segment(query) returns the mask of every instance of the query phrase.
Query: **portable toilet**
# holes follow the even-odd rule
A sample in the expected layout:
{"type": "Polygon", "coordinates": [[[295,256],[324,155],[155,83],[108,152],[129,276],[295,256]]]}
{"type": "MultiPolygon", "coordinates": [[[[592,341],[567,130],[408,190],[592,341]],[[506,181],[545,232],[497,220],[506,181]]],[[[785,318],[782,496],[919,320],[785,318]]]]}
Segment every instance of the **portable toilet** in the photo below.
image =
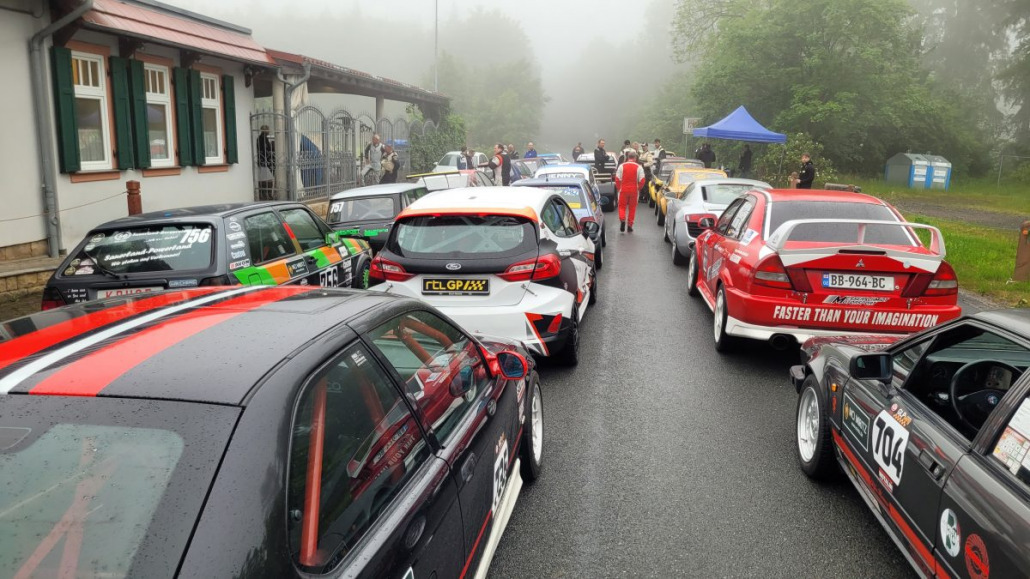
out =
{"type": "Polygon", "coordinates": [[[936,155],[926,155],[925,158],[929,161],[931,169],[930,182],[929,188],[948,190],[950,186],[951,175],[952,171],[952,165],[946,158],[936,155]]]}
{"type": "Polygon", "coordinates": [[[889,183],[896,183],[904,185],[910,188],[923,189],[931,187],[932,169],[931,161],[924,155],[908,153],[898,153],[889,159],[886,164],[885,175],[885,181],[889,183]]]}

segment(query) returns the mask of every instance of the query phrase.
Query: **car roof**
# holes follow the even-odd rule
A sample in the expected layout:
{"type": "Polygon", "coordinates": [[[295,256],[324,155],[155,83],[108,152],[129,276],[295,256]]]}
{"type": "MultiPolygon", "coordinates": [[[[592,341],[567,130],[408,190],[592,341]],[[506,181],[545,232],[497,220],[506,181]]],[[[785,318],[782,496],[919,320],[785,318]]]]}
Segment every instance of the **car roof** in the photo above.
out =
{"type": "Polygon", "coordinates": [[[268,374],[312,340],[374,308],[409,300],[385,293],[300,286],[232,286],[169,291],[85,303],[41,312],[4,323],[0,328],[14,337],[0,343],[0,394],[39,394],[164,399],[243,406],[250,393],[268,374]]]}
{"type": "Polygon", "coordinates": [[[696,187],[699,186],[726,185],[744,185],[762,189],[770,189],[770,184],[756,180],[732,178],[728,177],[727,178],[707,179],[696,180],[689,184],[696,187]]]}
{"type": "Polygon", "coordinates": [[[535,215],[537,211],[552,194],[532,187],[526,187],[516,191],[512,187],[496,186],[467,187],[442,190],[423,197],[408,206],[397,218],[401,219],[414,213],[424,213],[438,210],[442,212],[450,211],[463,212],[475,211],[489,213],[494,211],[502,213],[523,213],[528,207],[535,215]]]}
{"type": "Polygon", "coordinates": [[[1011,308],[1013,309],[991,310],[983,311],[973,314],[972,317],[1004,329],[1019,335],[1025,339],[1030,339],[1030,309],[1020,308],[1011,308]]]}
{"type": "Polygon", "coordinates": [[[767,189],[766,192],[770,201],[774,202],[785,201],[809,201],[842,202],[878,204],[884,204],[882,200],[867,194],[845,191],[836,191],[812,189],[767,189]]]}
{"type": "Polygon", "coordinates": [[[356,188],[336,193],[331,196],[330,200],[341,200],[350,198],[375,196],[396,194],[415,189],[423,188],[423,186],[417,183],[399,182],[401,183],[380,184],[356,188]]]}
{"type": "Polygon", "coordinates": [[[535,177],[523,179],[513,183],[513,186],[526,187],[546,186],[555,187],[582,187],[585,182],[589,186],[586,180],[581,178],[571,178],[553,179],[537,178],[535,177]]]}
{"type": "Polygon", "coordinates": [[[592,166],[584,163],[573,163],[562,163],[545,165],[536,170],[539,172],[560,172],[567,171],[571,169],[581,170],[588,173],[592,166]]]}
{"type": "Polygon", "coordinates": [[[93,229],[98,230],[131,227],[145,224],[151,222],[186,222],[207,219],[223,218],[233,214],[248,210],[266,207],[298,206],[298,202],[282,201],[271,201],[267,202],[247,202],[189,207],[149,212],[121,218],[106,222],[93,229]]]}

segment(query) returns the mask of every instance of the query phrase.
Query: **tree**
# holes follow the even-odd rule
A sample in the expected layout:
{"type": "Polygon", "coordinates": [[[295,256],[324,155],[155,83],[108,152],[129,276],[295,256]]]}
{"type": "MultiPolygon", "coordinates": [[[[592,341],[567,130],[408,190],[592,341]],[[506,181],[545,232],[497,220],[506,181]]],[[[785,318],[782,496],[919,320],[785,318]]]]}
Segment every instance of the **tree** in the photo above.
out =
{"type": "Polygon", "coordinates": [[[998,79],[1002,86],[1002,93],[1008,106],[1015,110],[1010,118],[1011,136],[1024,152],[1030,151],[1030,0],[1004,0],[1004,5],[1009,15],[1005,23],[1015,46],[1006,65],[999,73],[998,79]]]}

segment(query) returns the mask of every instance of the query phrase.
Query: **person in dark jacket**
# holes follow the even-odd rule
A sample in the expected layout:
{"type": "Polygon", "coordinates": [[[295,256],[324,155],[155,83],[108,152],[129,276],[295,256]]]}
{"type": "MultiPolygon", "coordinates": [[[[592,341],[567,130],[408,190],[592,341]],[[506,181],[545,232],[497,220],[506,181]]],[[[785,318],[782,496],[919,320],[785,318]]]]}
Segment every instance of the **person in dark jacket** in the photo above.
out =
{"type": "Polygon", "coordinates": [[[275,163],[275,147],[274,143],[269,136],[269,128],[267,124],[260,127],[260,134],[257,140],[259,196],[259,200],[271,200],[276,198],[276,192],[274,187],[275,163]]]}
{"type": "Polygon", "coordinates": [[[578,160],[579,156],[585,152],[581,142],[578,142],[576,146],[572,149],[572,161],[575,162],[578,160]]]}
{"type": "Polygon", "coordinates": [[[752,152],[748,144],[744,144],[744,149],[740,157],[738,165],[738,170],[742,178],[748,178],[750,175],[752,164],[752,152]]]}
{"type": "Polygon", "coordinates": [[[806,153],[801,156],[802,166],[797,181],[796,187],[799,189],[811,189],[816,176],[816,170],[809,154],[806,153]]]}
{"type": "Polygon", "coordinates": [[[500,172],[502,186],[509,186],[511,182],[511,163],[510,158],[506,152],[506,147],[501,143],[497,143],[494,148],[494,154],[487,166],[492,169],[496,180],[497,173],[500,172]]]}
{"type": "Polygon", "coordinates": [[[605,166],[608,160],[607,153],[605,149],[605,139],[600,139],[594,153],[594,164],[596,172],[605,172],[605,166]]]}
{"type": "Polygon", "coordinates": [[[696,158],[704,163],[706,168],[711,168],[716,161],[716,157],[709,144],[705,142],[697,152],[696,158]]]}

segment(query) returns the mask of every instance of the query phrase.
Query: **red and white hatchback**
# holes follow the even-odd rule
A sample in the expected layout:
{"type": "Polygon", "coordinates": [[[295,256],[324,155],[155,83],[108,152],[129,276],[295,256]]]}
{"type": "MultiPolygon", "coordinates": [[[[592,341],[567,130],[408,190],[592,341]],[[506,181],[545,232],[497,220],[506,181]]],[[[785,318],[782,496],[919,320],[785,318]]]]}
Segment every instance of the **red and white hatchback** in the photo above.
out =
{"type": "Polygon", "coordinates": [[[770,341],[774,347],[783,348],[811,337],[857,333],[911,333],[960,316],[961,309],[957,304],[958,282],[953,268],[945,261],[945,244],[938,228],[906,222],[894,208],[876,197],[848,192],[790,190],[754,190],[738,198],[725,209],[718,222],[703,220],[708,229],[699,236],[689,266],[688,290],[691,295],[701,295],[714,313],[713,327],[716,349],[724,352],[737,337],[770,341]]]}

